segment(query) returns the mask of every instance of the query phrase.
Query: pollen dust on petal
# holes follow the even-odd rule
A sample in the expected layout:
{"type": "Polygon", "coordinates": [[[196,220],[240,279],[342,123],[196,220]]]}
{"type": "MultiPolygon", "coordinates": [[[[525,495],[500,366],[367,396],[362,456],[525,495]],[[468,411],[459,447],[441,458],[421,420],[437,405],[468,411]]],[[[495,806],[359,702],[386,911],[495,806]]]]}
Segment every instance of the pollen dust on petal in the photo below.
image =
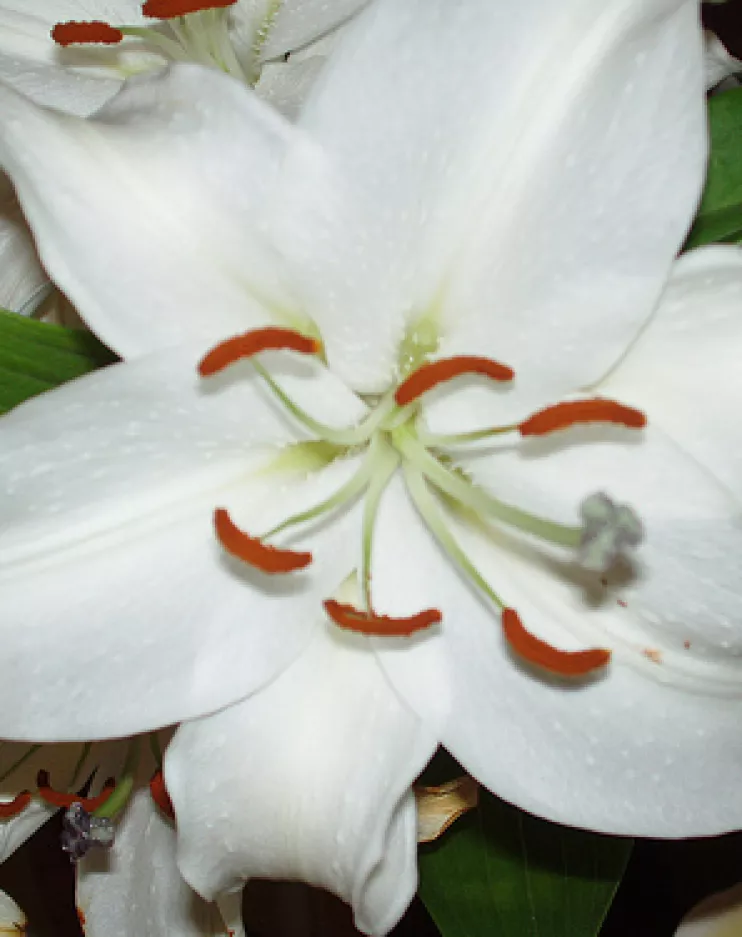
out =
{"type": "Polygon", "coordinates": [[[504,608],[502,614],[502,626],[506,640],[515,653],[528,662],[553,674],[566,677],[579,677],[606,666],[610,660],[611,654],[610,650],[597,648],[579,651],[566,651],[556,648],[527,631],[516,611],[511,608],[504,608]]]}
{"type": "Polygon", "coordinates": [[[123,40],[122,31],[103,21],[69,21],[56,24],[51,31],[51,36],[55,43],[61,46],[68,46],[74,44],[116,44],[123,40]]]}
{"type": "Polygon", "coordinates": [[[321,342],[290,329],[275,327],[266,327],[248,332],[223,341],[210,350],[199,363],[198,372],[204,378],[219,372],[230,365],[240,360],[252,357],[264,351],[288,350],[311,355],[317,354],[322,350],[321,342]]]}
{"type": "Polygon", "coordinates": [[[150,17],[164,19],[178,17],[205,10],[232,6],[238,0],[146,0],[142,7],[143,14],[150,17]]]}
{"type": "Polygon", "coordinates": [[[288,573],[308,566],[312,561],[312,553],[281,549],[265,544],[258,538],[252,537],[234,524],[225,509],[219,508],[214,511],[214,526],[217,538],[226,551],[249,565],[269,574],[279,574],[288,573]]]}
{"type": "Polygon", "coordinates": [[[579,424],[604,423],[624,426],[628,428],[639,429],[645,427],[647,420],[643,412],[608,399],[595,398],[583,400],[563,402],[540,410],[521,423],[518,428],[522,436],[534,436],[543,435],[579,424]]]}
{"type": "Polygon", "coordinates": [[[369,636],[408,637],[418,631],[425,629],[442,620],[442,613],[437,609],[426,609],[414,615],[399,618],[363,612],[350,605],[340,603],[332,598],[324,602],[325,610],[332,621],[340,628],[369,636]]]}
{"type": "Polygon", "coordinates": [[[439,384],[465,374],[479,374],[499,382],[505,382],[513,379],[514,371],[506,365],[485,357],[473,356],[455,356],[423,364],[408,376],[397,388],[394,401],[400,406],[405,406],[439,384]]]}

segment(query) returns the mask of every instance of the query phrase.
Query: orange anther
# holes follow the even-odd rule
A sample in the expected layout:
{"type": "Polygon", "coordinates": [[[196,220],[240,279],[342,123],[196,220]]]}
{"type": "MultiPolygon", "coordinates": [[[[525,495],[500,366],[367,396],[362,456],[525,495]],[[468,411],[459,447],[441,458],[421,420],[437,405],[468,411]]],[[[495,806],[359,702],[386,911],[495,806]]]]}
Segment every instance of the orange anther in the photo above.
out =
{"type": "Polygon", "coordinates": [[[21,791],[12,801],[5,803],[0,803],[0,819],[8,819],[18,815],[27,807],[31,800],[31,793],[27,791],[21,791]]]}
{"type": "Polygon", "coordinates": [[[312,560],[312,554],[307,552],[299,552],[277,548],[263,543],[259,538],[252,537],[236,526],[225,509],[219,508],[214,511],[214,525],[217,537],[226,551],[244,562],[269,574],[288,573],[308,566],[312,560]]]}
{"type": "Polygon", "coordinates": [[[443,617],[438,609],[426,609],[412,616],[399,618],[363,612],[350,605],[340,603],[331,599],[324,602],[325,610],[334,623],[344,629],[371,636],[407,637],[418,631],[440,622],[443,617]]]}
{"type": "Polygon", "coordinates": [[[54,41],[61,46],[67,46],[73,44],[115,44],[121,41],[124,37],[121,30],[102,21],[69,21],[56,24],[51,31],[51,36],[54,41]]]}
{"type": "Polygon", "coordinates": [[[538,638],[525,629],[516,610],[506,607],[502,613],[502,624],[505,637],[511,648],[523,659],[554,674],[569,677],[580,677],[607,665],[611,657],[611,651],[604,649],[592,649],[580,651],[565,651],[556,648],[538,638]]]}
{"type": "Polygon", "coordinates": [[[495,381],[511,381],[515,372],[507,366],[488,358],[475,356],[456,356],[424,364],[407,377],[398,387],[395,393],[395,400],[398,405],[403,406],[413,401],[440,383],[448,381],[460,375],[475,373],[483,375],[495,381]]]}
{"type": "Polygon", "coordinates": [[[154,802],[167,817],[171,819],[175,817],[173,805],[166,787],[161,769],[157,769],[153,775],[149,784],[151,796],[154,802]]]}
{"type": "Polygon", "coordinates": [[[540,410],[520,424],[519,429],[522,436],[542,435],[583,423],[607,423],[626,426],[635,429],[643,428],[647,422],[645,414],[641,411],[608,399],[596,398],[584,400],[563,402],[540,410]]]}
{"type": "Polygon", "coordinates": [[[147,0],[143,3],[142,10],[143,14],[150,17],[163,19],[179,17],[204,10],[227,7],[233,5],[238,0],[147,0]]]}
{"type": "Polygon", "coordinates": [[[51,787],[49,772],[41,769],[37,775],[38,795],[48,803],[57,807],[66,808],[75,803],[80,803],[87,812],[92,812],[105,804],[116,786],[113,779],[107,779],[100,794],[90,798],[85,798],[75,794],[60,792],[51,787]]]}
{"type": "Polygon", "coordinates": [[[243,358],[248,358],[263,351],[276,350],[290,350],[303,354],[318,354],[321,350],[320,342],[293,330],[277,327],[266,327],[248,332],[223,341],[208,352],[198,365],[199,374],[204,377],[212,375],[243,358]]]}

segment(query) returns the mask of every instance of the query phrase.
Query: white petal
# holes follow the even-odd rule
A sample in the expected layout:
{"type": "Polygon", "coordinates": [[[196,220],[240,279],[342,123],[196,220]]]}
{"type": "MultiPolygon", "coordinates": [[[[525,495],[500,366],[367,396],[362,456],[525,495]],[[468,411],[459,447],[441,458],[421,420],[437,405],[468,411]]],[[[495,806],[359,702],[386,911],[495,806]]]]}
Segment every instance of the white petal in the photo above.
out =
{"type": "Polygon", "coordinates": [[[0,95],[7,121],[0,156],[14,182],[46,268],[93,329],[118,352],[128,357],[192,337],[219,338],[296,313],[276,279],[277,260],[260,241],[259,229],[263,200],[270,192],[286,144],[293,136],[288,124],[234,80],[212,70],[182,64],[162,73],[132,80],[93,120],[85,122],[37,108],[6,89],[0,95]]]}
{"type": "Polygon", "coordinates": [[[300,49],[344,24],[368,4],[368,0],[290,0],[284,0],[281,4],[262,52],[264,59],[278,58],[288,52],[300,49]]]}
{"type": "MultiPolygon", "coordinates": [[[[396,689],[439,732],[441,741],[467,770],[498,795],[530,811],[556,821],[606,832],[672,837],[712,834],[740,827],[742,811],[734,782],[742,767],[742,744],[739,736],[740,700],[686,692],[661,682],[661,667],[655,664],[656,677],[618,657],[604,678],[573,686],[545,679],[520,666],[505,646],[497,612],[472,591],[431,542],[403,495],[391,485],[381,507],[373,572],[376,605],[402,613],[432,606],[443,610],[442,627],[420,637],[411,647],[404,643],[380,650],[382,664],[396,689]]],[[[470,537],[463,537],[464,546],[507,603],[517,607],[526,626],[549,638],[561,627],[566,636],[574,625],[601,636],[601,609],[555,564],[530,562],[524,546],[503,539],[485,547],[470,537]]],[[[602,614],[612,614],[608,602],[602,614]]]]}
{"type": "Polygon", "coordinates": [[[390,690],[365,639],[354,640],[321,625],[312,644],[290,669],[254,696],[211,717],[181,726],[165,756],[165,775],[178,820],[180,869],[194,888],[207,897],[251,877],[298,879],[329,889],[352,905],[357,926],[368,934],[382,935],[395,926],[416,890],[416,813],[410,785],[436,748],[435,740],[390,690]]]}
{"type": "Polygon", "coordinates": [[[704,32],[705,52],[705,78],[707,90],[712,88],[731,75],[742,70],[742,62],[732,56],[725,46],[715,34],[707,30],[704,32]]]}
{"type": "Polygon", "coordinates": [[[42,294],[48,282],[46,275],[39,263],[31,237],[11,188],[4,177],[0,174],[0,307],[17,311],[27,311],[42,294]]]}
{"type": "Polygon", "coordinates": [[[291,120],[296,120],[307,96],[326,61],[324,56],[317,55],[297,61],[292,57],[286,62],[268,62],[262,68],[260,78],[255,89],[257,94],[286,117],[291,120]]]}
{"type": "Polygon", "coordinates": [[[158,811],[146,786],[135,791],[122,817],[117,823],[115,844],[110,852],[91,851],[78,865],[77,904],[83,915],[86,937],[131,937],[134,933],[153,937],[226,937],[226,927],[216,906],[199,898],[182,879],[175,862],[176,835],[172,824],[158,811]]]}
{"type": "Polygon", "coordinates": [[[608,5],[582,0],[558,3],[530,0],[513,8],[485,1],[453,5],[442,0],[381,0],[353,21],[302,113],[300,122],[326,149],[333,164],[325,183],[287,175],[284,246],[308,273],[303,294],[325,336],[332,366],[357,388],[380,388],[390,380],[404,326],[423,314],[441,319],[441,355],[472,350],[508,361],[518,372],[518,388],[555,392],[596,378],[618,357],[648,315],[691,218],[703,179],[705,130],[700,39],[695,2],[630,0],[608,5]]]}
{"type": "Polygon", "coordinates": [[[699,903],[683,920],[675,933],[677,937],[734,937],[742,931],[742,885],[737,885],[723,892],[717,893],[699,903]]]}
{"type": "MultiPolygon", "coordinates": [[[[6,675],[0,687],[0,735],[47,740],[123,735],[204,713],[239,698],[275,674],[297,654],[310,635],[307,618],[345,573],[349,516],[299,538],[299,543],[319,547],[310,570],[275,582],[228,559],[218,545],[211,525],[214,507],[225,506],[239,525],[256,534],[334,492],[357,466],[349,458],[307,477],[261,472],[276,447],[303,437],[265,396],[247,369],[204,387],[197,384],[194,352],[173,352],[100,371],[21,406],[0,421],[2,506],[0,596],[6,675]]],[[[364,408],[322,369],[296,363],[292,380],[319,414],[357,413],[364,408]]]]}
{"type": "Polygon", "coordinates": [[[12,898],[4,892],[0,892],[0,934],[14,935],[26,933],[27,929],[27,919],[24,913],[12,898]]]}
{"type": "Polygon", "coordinates": [[[742,348],[742,321],[739,310],[742,299],[742,251],[736,247],[713,246],[684,254],[676,264],[656,312],[639,338],[616,369],[597,386],[599,394],[616,397],[646,411],[650,424],[658,426],[738,497],[742,499],[742,422],[739,418],[739,403],[742,398],[742,370],[739,365],[742,348]]]}

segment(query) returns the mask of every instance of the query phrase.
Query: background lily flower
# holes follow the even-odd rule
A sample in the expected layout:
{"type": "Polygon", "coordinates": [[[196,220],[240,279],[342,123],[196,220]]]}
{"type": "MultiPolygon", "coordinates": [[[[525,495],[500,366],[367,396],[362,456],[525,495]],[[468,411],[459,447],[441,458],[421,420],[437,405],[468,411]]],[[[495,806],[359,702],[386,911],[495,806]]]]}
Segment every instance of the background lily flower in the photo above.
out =
{"type": "Polygon", "coordinates": [[[676,932],[676,937],[733,937],[742,931],[742,885],[738,885],[711,896],[698,904],[682,921],[676,932]]]}
{"type": "Polygon", "coordinates": [[[2,635],[9,672],[0,685],[0,732],[30,739],[116,736],[186,719],[165,755],[165,775],[178,819],[180,869],[207,899],[253,875],[294,876],[326,886],[352,903],[359,927],[379,935],[393,926],[415,889],[415,810],[410,785],[440,741],[488,788],[538,814],[598,830],[666,836],[710,834],[739,825],[740,615],[737,428],[719,407],[739,400],[737,315],[742,272],[737,249],[702,250],[672,266],[699,197],[705,154],[702,42],[695,3],[678,0],[501,4],[380,0],[350,27],[293,127],[228,76],[186,65],[129,82],[120,95],[87,121],[43,110],[9,90],[1,94],[6,127],[0,158],[15,184],[48,270],[96,332],[128,360],[24,405],[0,421],[2,635]],[[268,347],[266,327],[306,355],[274,350],[216,373],[243,349],[268,347]],[[473,360],[503,383],[432,381],[473,360]],[[612,548],[639,537],[626,503],[640,512],[646,539],[633,559],[612,548]],[[586,412],[629,425],[578,426],[586,412]],[[413,637],[372,637],[367,633],[421,626],[413,637]],[[212,345],[248,330],[248,338],[203,357],[212,345]],[[592,500],[581,530],[579,507],[595,491],[612,496],[592,500]],[[273,563],[298,566],[291,575],[265,575],[273,563]],[[598,510],[603,526],[583,542],[598,510]],[[400,70],[377,67],[383,52],[400,70]],[[583,569],[572,548],[590,553],[583,569]]]}
{"type": "MultiPolygon", "coordinates": [[[[77,114],[90,114],[117,93],[123,81],[133,74],[160,69],[174,58],[197,61],[227,70],[256,87],[259,94],[292,119],[321,68],[338,32],[368,0],[236,0],[231,6],[166,20],[143,14],[141,0],[62,0],[0,0],[0,78],[38,102],[77,114]],[[137,30],[114,45],[75,43],[63,47],[52,40],[53,27],[66,22],[103,21],[137,30]],[[183,42],[176,42],[171,22],[183,42]],[[299,50],[287,61],[287,53],[299,50]]],[[[0,306],[20,312],[33,312],[51,289],[7,180],[0,176],[0,306]]]]}

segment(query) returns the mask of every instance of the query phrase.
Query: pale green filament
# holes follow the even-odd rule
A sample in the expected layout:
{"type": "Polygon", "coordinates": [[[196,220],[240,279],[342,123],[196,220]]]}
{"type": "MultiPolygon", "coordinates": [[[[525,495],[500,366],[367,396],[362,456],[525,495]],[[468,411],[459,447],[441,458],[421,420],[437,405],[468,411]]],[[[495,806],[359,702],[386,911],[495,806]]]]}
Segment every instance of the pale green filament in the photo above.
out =
{"type": "Polygon", "coordinates": [[[135,736],[130,741],[126,758],[119,781],[113,791],[102,806],[93,811],[92,815],[101,818],[113,818],[125,807],[133,791],[135,776],[138,766],[141,740],[139,736],[135,736]]]}
{"type": "Polygon", "coordinates": [[[438,488],[456,502],[479,513],[486,514],[543,540],[574,549],[580,546],[582,528],[563,525],[543,519],[497,499],[478,486],[447,468],[417,439],[409,426],[401,426],[393,432],[393,440],[397,449],[438,488]]]}
{"type": "Polygon", "coordinates": [[[423,430],[418,435],[420,442],[427,447],[452,447],[495,437],[513,432],[518,429],[519,424],[512,424],[482,429],[464,433],[447,435],[429,434],[423,430]]]}
{"type": "Polygon", "coordinates": [[[496,593],[469,559],[449,530],[438,506],[429,491],[423,474],[407,461],[403,467],[406,484],[409,494],[426,523],[450,558],[487,597],[501,609],[507,606],[500,596],[496,593]]]}
{"type": "Polygon", "coordinates": [[[386,442],[382,436],[376,436],[371,445],[376,451],[369,455],[369,461],[375,461],[375,470],[369,483],[364,504],[362,538],[361,582],[365,608],[369,615],[373,613],[371,598],[371,565],[375,524],[381,497],[399,464],[399,455],[386,442]]]}
{"type": "Polygon", "coordinates": [[[312,521],[349,502],[356,497],[366,488],[378,469],[380,457],[376,447],[376,439],[371,442],[370,450],[359,470],[335,493],[310,509],[291,516],[260,536],[261,541],[267,539],[291,527],[312,521]]]}
{"type": "Polygon", "coordinates": [[[394,396],[389,394],[356,426],[343,429],[337,429],[317,421],[294,401],[288,395],[273,379],[267,370],[255,360],[252,364],[271,390],[291,414],[309,430],[325,441],[340,446],[350,448],[367,442],[394,408],[394,396]]]}

